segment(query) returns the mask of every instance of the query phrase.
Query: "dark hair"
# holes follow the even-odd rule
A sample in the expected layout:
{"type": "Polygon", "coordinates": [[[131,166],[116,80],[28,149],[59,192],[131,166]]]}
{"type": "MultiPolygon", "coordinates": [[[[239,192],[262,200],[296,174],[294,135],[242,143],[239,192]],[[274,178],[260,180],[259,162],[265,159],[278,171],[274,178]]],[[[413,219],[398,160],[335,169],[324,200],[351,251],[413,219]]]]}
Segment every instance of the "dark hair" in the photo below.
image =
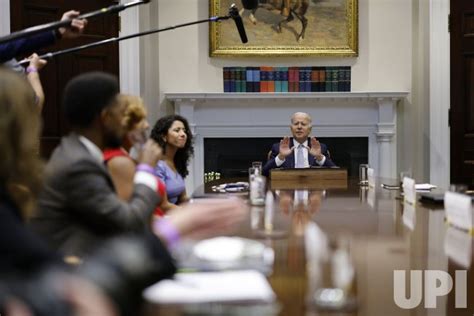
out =
{"type": "Polygon", "coordinates": [[[118,80],[115,76],[101,72],[90,72],[78,76],[72,79],[67,85],[65,89],[63,101],[63,108],[66,119],[71,126],[76,127],[89,127],[100,112],[109,105],[119,92],[118,80]]]}
{"type": "Polygon", "coordinates": [[[166,150],[166,144],[163,139],[167,134],[172,125],[175,121],[179,121],[183,123],[185,127],[187,138],[186,142],[184,147],[177,150],[174,160],[175,165],[178,172],[183,178],[189,174],[187,167],[189,160],[194,153],[193,144],[193,136],[190,130],[188,121],[183,117],[179,115],[169,115],[159,119],[155,124],[151,132],[150,137],[156,141],[163,149],[164,153],[166,150]]]}

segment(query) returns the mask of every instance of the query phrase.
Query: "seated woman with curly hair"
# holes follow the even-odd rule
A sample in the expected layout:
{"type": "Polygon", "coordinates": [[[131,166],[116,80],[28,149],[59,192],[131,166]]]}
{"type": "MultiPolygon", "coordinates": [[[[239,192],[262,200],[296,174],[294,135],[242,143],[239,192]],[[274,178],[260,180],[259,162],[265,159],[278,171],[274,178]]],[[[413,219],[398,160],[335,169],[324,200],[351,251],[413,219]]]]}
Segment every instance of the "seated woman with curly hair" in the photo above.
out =
{"type": "Polygon", "coordinates": [[[188,199],[186,192],[184,179],[188,174],[188,166],[189,160],[193,154],[193,137],[189,127],[188,121],[184,117],[177,115],[168,115],[158,120],[152,130],[151,134],[151,138],[155,140],[162,148],[164,153],[164,158],[158,162],[156,169],[157,176],[165,183],[169,203],[177,205],[187,201],[188,199]]]}
{"type": "MultiPolygon", "coordinates": [[[[146,119],[147,113],[142,99],[138,96],[126,95],[119,95],[119,102],[123,103],[125,107],[125,112],[123,124],[127,132],[122,142],[122,147],[116,148],[107,148],[104,152],[104,159],[114,184],[118,196],[125,201],[129,200],[133,192],[134,184],[133,180],[137,163],[130,155],[132,149],[143,145],[147,138],[147,132],[149,125],[146,119]]],[[[159,181],[158,194],[162,197],[162,201],[155,211],[154,215],[161,216],[170,208],[166,196],[166,190],[163,182],[159,181]]],[[[136,149],[140,152],[140,147],[136,149]]]]}

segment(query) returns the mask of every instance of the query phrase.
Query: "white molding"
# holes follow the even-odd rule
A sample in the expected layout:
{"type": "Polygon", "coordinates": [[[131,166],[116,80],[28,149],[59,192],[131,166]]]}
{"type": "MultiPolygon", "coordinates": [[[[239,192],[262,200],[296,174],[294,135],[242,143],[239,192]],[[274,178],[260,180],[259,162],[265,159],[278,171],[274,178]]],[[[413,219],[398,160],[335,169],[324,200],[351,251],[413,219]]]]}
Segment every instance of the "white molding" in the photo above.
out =
{"type": "Polygon", "coordinates": [[[385,101],[397,101],[406,98],[409,92],[326,92],[322,93],[314,92],[312,93],[166,93],[165,96],[167,100],[181,102],[186,101],[191,102],[195,102],[213,100],[221,100],[226,99],[241,102],[246,100],[249,101],[262,99],[269,100],[275,100],[279,101],[291,99],[291,100],[295,100],[317,101],[321,99],[336,101],[336,100],[355,101],[363,101],[370,100],[382,103],[385,101]]]}
{"type": "Polygon", "coordinates": [[[10,0],[0,0],[0,9],[1,7],[0,14],[0,36],[9,34],[10,32],[10,0]]]}
{"type": "Polygon", "coordinates": [[[398,101],[395,97],[390,98],[386,97],[379,97],[377,100],[379,114],[379,122],[376,124],[377,128],[376,134],[377,138],[379,157],[379,170],[378,174],[382,177],[387,178],[397,178],[397,156],[396,152],[397,148],[396,141],[397,112],[396,107],[398,101]]]}
{"type": "MultiPolygon", "coordinates": [[[[450,181],[450,130],[448,124],[448,116],[450,104],[450,36],[448,30],[448,16],[450,12],[450,0],[430,0],[429,5],[429,55],[429,97],[430,103],[429,107],[430,129],[429,133],[430,165],[430,182],[442,188],[448,189],[450,181]]],[[[427,265],[428,269],[440,269],[445,271],[448,267],[448,260],[439,256],[442,253],[436,245],[440,245],[443,234],[429,228],[428,232],[427,241],[429,251],[427,255],[427,265]]],[[[437,216],[437,213],[429,212],[429,223],[428,227],[442,227],[443,216],[437,216]]],[[[446,297],[438,301],[440,310],[446,310],[447,302],[446,297]]]]}
{"type": "MultiPolygon", "coordinates": [[[[135,38],[119,42],[119,58],[120,84],[121,92],[136,95],[140,95],[141,90],[140,83],[140,51],[139,38],[135,38]]],[[[133,33],[137,33],[140,31],[139,20],[139,7],[134,7],[123,11],[120,13],[121,23],[121,29],[119,35],[120,36],[128,35],[133,33]]],[[[126,0],[121,0],[121,3],[129,2],[126,0]]]]}
{"type": "Polygon", "coordinates": [[[190,164],[190,175],[186,179],[187,190],[192,191],[203,182],[204,164],[204,138],[215,137],[231,138],[248,137],[279,137],[289,134],[289,121],[291,114],[297,110],[311,113],[314,122],[313,133],[319,137],[367,137],[369,148],[369,163],[382,178],[396,178],[396,143],[396,126],[397,114],[396,107],[399,101],[407,97],[408,92],[336,92],[334,93],[182,93],[167,93],[166,98],[174,104],[175,112],[187,118],[191,126],[195,140],[195,155],[190,164]]]}
{"type": "Polygon", "coordinates": [[[448,188],[450,181],[450,130],[448,124],[448,116],[450,104],[450,36],[448,30],[448,15],[450,11],[450,0],[430,0],[430,114],[430,133],[429,137],[430,141],[430,182],[444,188],[448,188]]]}
{"type": "MultiPolygon", "coordinates": [[[[287,125],[273,126],[263,126],[259,127],[246,125],[234,125],[216,126],[200,125],[195,128],[195,134],[206,135],[206,137],[215,137],[232,138],[249,137],[260,138],[279,137],[288,134],[289,129],[287,125]]],[[[373,125],[357,126],[340,126],[336,125],[332,126],[318,126],[316,135],[319,137],[348,137],[349,134],[352,137],[362,137],[379,136],[373,125]]],[[[393,139],[393,133],[389,136],[393,139]]]]}

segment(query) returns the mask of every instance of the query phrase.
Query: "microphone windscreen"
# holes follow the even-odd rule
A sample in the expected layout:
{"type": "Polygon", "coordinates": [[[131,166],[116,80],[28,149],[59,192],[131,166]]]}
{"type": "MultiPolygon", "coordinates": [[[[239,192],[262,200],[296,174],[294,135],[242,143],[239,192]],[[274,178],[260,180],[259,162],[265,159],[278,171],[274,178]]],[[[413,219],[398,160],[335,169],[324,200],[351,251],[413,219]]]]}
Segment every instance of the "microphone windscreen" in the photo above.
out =
{"type": "Polygon", "coordinates": [[[257,9],[258,5],[258,0],[241,0],[242,2],[243,7],[248,10],[250,10],[257,9]]]}
{"type": "Polygon", "coordinates": [[[239,13],[239,11],[235,4],[232,4],[229,9],[229,15],[234,21],[238,30],[242,43],[247,43],[248,41],[244,26],[243,21],[239,13]]]}
{"type": "Polygon", "coordinates": [[[244,26],[242,19],[239,14],[238,16],[233,18],[239,33],[242,43],[244,43],[244,44],[248,42],[248,40],[244,26]]]}

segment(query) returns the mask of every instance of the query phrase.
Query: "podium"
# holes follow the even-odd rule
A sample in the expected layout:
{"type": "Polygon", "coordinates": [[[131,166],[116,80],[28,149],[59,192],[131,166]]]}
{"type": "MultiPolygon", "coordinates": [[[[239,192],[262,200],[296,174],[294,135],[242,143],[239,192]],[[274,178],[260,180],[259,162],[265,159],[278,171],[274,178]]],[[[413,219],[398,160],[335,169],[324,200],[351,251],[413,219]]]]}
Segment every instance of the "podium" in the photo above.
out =
{"type": "Polygon", "coordinates": [[[270,185],[272,190],[279,189],[347,189],[348,183],[347,169],[343,168],[315,168],[310,168],[278,169],[272,169],[270,173],[270,185]]]}

